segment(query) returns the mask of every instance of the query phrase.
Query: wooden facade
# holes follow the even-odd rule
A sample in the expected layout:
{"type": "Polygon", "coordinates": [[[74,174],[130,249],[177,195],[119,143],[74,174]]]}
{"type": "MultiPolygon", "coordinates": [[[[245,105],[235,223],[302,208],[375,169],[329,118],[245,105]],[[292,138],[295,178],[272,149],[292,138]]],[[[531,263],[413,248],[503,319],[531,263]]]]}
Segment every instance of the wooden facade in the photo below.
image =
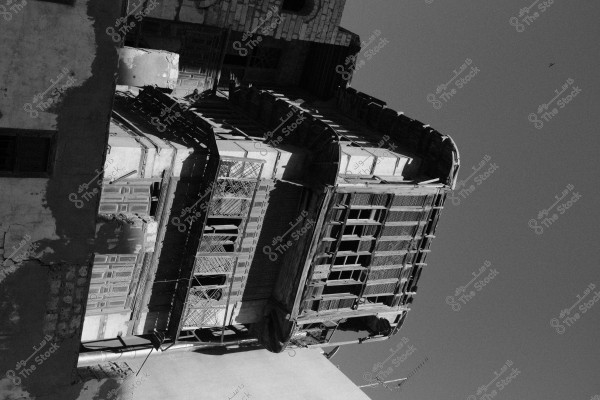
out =
{"type": "MultiPolygon", "coordinates": [[[[179,84],[173,89],[123,87],[117,93],[113,115],[114,138],[109,141],[109,152],[118,156],[127,176],[104,184],[100,206],[101,216],[130,221],[142,217],[142,226],[152,222],[157,228],[137,237],[124,235],[129,248],[102,245],[94,267],[96,297],[90,297],[89,315],[126,314],[127,334],[148,334],[156,330],[165,332],[169,340],[191,342],[206,346],[259,344],[276,353],[288,347],[331,345],[336,330],[357,330],[356,341],[384,339],[398,332],[413,301],[447,193],[454,187],[460,159],[453,141],[432,128],[386,107],[384,102],[348,87],[335,68],[358,51],[358,36],[336,27],[348,40],[300,38],[267,35],[262,45],[242,57],[233,50],[233,43],[242,39],[244,25],[229,27],[223,22],[172,21],[166,5],[127,37],[127,44],[177,52],[181,54],[179,84]],[[135,256],[135,262],[126,265],[119,262],[121,256],[135,256]]],[[[316,16],[324,21],[330,10],[316,16]]]]}

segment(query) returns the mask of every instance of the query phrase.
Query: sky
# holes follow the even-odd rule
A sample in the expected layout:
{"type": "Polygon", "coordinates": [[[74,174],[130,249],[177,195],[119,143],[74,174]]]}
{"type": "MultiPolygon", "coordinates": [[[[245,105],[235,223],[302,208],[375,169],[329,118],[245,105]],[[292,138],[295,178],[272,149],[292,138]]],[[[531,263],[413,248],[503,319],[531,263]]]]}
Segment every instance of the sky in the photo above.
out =
{"type": "Polygon", "coordinates": [[[381,343],[345,346],[330,360],[359,386],[368,383],[362,378],[378,361],[393,369],[387,380],[410,376],[400,392],[380,387],[362,389],[373,399],[453,399],[480,400],[485,393],[496,399],[588,400],[600,394],[600,236],[598,222],[600,125],[600,77],[599,71],[600,3],[596,0],[506,0],[502,1],[382,0],[374,1],[347,0],[341,25],[367,39],[378,29],[387,41],[354,75],[351,86],[387,102],[388,106],[451,136],[459,147],[461,167],[458,178],[464,184],[446,202],[415,298],[403,328],[393,339],[381,343]],[[393,356],[391,352],[404,337],[407,344],[393,356]],[[529,11],[519,16],[520,9],[532,6],[529,11]],[[486,392],[475,393],[483,385],[486,392]]]}

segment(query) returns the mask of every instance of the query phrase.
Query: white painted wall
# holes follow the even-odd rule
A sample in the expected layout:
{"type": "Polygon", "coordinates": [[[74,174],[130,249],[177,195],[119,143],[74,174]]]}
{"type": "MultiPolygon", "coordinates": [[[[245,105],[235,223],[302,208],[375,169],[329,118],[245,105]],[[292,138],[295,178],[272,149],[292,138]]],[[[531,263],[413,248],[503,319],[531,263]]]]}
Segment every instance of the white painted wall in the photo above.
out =
{"type": "MultiPolygon", "coordinates": [[[[313,349],[300,349],[293,353],[284,352],[277,354],[262,350],[258,350],[219,355],[214,355],[190,352],[167,354],[149,358],[139,375],[131,374],[121,387],[120,397],[135,400],[162,400],[166,399],[189,400],[242,400],[246,399],[271,400],[369,400],[368,396],[317,350],[313,349]]],[[[90,400],[98,396],[102,397],[98,389],[98,381],[89,381],[81,392],[78,400],[90,400]]],[[[134,371],[138,371],[143,358],[127,362],[134,371]]]]}

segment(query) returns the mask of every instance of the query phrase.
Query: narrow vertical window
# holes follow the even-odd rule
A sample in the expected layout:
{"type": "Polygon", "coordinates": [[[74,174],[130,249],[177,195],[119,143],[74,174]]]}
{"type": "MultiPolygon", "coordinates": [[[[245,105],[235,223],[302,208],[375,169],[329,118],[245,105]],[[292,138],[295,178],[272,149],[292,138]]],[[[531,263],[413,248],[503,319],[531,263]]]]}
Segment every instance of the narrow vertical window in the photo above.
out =
{"type": "Polygon", "coordinates": [[[298,13],[302,11],[305,6],[306,1],[304,0],[284,0],[282,7],[283,11],[295,13],[298,13]]]}
{"type": "Polygon", "coordinates": [[[296,14],[305,16],[310,14],[314,8],[314,1],[310,0],[284,0],[282,6],[282,11],[288,13],[292,14],[296,14]]]}

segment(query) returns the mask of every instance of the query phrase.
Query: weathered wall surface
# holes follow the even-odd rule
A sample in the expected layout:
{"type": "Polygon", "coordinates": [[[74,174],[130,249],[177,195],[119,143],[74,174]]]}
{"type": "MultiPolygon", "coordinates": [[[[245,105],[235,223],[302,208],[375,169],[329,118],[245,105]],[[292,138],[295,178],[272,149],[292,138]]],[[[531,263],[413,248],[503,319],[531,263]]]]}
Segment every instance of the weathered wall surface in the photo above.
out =
{"type": "MultiPolygon", "coordinates": [[[[322,43],[349,45],[352,34],[338,29],[345,4],[345,0],[306,1],[307,7],[306,12],[299,14],[282,10],[283,0],[260,1],[246,0],[226,0],[222,1],[206,0],[163,0],[149,13],[149,17],[201,24],[212,26],[227,28],[231,26],[232,30],[243,32],[249,32],[260,28],[261,35],[264,27],[267,36],[289,40],[297,39],[322,43]],[[269,10],[276,10],[278,17],[270,18],[264,23],[268,16],[269,10]]],[[[131,3],[129,12],[134,12],[135,4],[131,3]]]]}
{"type": "Polygon", "coordinates": [[[119,59],[118,84],[141,87],[145,86],[154,85],[165,88],[173,88],[177,82],[179,62],[179,54],[168,52],[128,47],[124,47],[119,50],[120,55],[119,59]]]}
{"type": "Polygon", "coordinates": [[[158,400],[223,400],[230,399],[293,400],[369,400],[368,396],[316,349],[299,349],[294,352],[277,354],[262,350],[231,352],[224,354],[205,352],[175,352],[149,358],[138,376],[134,375],[139,371],[143,358],[99,366],[80,368],[80,374],[90,376],[86,380],[86,384],[79,400],[105,399],[158,400]]]}
{"type": "Polygon", "coordinates": [[[459,165],[459,155],[456,145],[450,136],[442,134],[429,126],[408,117],[403,113],[387,108],[384,102],[373,98],[352,88],[338,88],[335,99],[337,109],[342,113],[365,124],[369,128],[381,134],[391,136],[391,143],[397,143],[401,153],[405,152],[418,155],[422,161],[418,174],[427,178],[439,178],[439,181],[453,188],[456,182],[459,165]]]}
{"type": "Polygon", "coordinates": [[[81,184],[92,182],[102,169],[118,57],[114,42],[105,31],[121,14],[121,1],[107,2],[100,0],[77,0],[73,5],[21,0],[18,7],[7,7],[10,17],[4,14],[0,24],[0,128],[53,130],[56,150],[53,169],[49,178],[0,177],[0,328],[0,399],[11,398],[73,398],[59,386],[70,385],[76,364],[90,275],[98,196],[83,201],[78,189],[81,184]]]}

